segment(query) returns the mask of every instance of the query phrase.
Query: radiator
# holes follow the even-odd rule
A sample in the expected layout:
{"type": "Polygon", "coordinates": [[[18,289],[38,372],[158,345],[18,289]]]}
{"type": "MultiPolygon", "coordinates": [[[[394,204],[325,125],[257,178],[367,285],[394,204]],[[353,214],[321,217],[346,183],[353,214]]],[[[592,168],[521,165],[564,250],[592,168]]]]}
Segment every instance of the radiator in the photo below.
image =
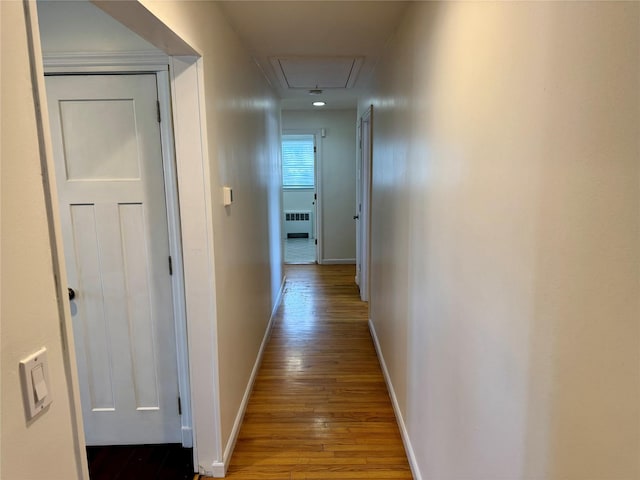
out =
{"type": "Polygon", "coordinates": [[[285,210],[284,215],[284,233],[286,238],[312,238],[312,211],[285,210]]]}

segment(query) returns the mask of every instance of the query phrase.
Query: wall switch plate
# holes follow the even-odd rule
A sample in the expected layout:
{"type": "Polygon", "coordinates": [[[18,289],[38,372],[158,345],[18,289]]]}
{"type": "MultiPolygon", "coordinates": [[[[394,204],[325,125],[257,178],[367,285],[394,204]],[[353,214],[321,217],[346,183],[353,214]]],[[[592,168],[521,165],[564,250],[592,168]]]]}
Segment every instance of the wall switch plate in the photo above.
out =
{"type": "Polygon", "coordinates": [[[39,351],[20,361],[20,374],[25,404],[25,408],[28,420],[33,418],[43,411],[52,401],[46,348],[39,349],[39,351]]]}
{"type": "Polygon", "coordinates": [[[223,204],[224,206],[228,206],[232,204],[233,200],[233,195],[232,188],[224,185],[223,190],[223,204]]]}

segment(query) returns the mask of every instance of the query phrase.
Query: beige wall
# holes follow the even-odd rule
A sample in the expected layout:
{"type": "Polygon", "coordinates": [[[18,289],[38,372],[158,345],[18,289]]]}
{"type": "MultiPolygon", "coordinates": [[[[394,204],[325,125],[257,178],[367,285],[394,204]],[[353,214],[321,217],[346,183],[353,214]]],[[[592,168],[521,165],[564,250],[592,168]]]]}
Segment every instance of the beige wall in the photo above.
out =
{"type": "Polygon", "coordinates": [[[58,311],[43,187],[38,136],[30,70],[25,18],[22,2],[0,2],[1,32],[1,160],[1,279],[1,389],[1,459],[0,478],[7,480],[32,480],[38,478],[68,480],[81,478],[81,460],[74,447],[74,419],[63,357],[60,316],[58,311]],[[43,347],[47,347],[53,404],[35,420],[26,422],[19,376],[19,361],[43,347]]]}
{"type": "Polygon", "coordinates": [[[289,129],[309,129],[313,131],[325,128],[326,138],[318,136],[317,140],[321,145],[322,156],[321,161],[322,225],[322,259],[328,261],[349,261],[355,263],[356,249],[355,224],[353,217],[355,213],[356,151],[356,110],[324,110],[307,111],[285,110],[282,114],[282,131],[289,129]]]}
{"type": "Polygon", "coordinates": [[[490,3],[413,3],[377,72],[377,86],[361,107],[374,103],[374,138],[371,313],[422,478],[437,479],[557,478],[640,479],[640,335],[640,149],[640,5],[636,3],[490,3]]]}

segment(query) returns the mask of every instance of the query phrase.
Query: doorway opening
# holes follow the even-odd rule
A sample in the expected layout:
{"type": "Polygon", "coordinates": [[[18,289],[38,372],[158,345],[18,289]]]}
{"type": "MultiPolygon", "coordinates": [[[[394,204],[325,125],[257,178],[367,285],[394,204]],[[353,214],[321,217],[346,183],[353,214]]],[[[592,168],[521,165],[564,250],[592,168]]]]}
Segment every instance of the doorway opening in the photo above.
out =
{"type": "Polygon", "coordinates": [[[183,317],[181,288],[176,288],[171,259],[179,257],[180,252],[175,242],[177,218],[172,218],[166,207],[171,200],[172,183],[167,183],[167,165],[172,160],[162,148],[170,134],[160,126],[160,99],[168,95],[160,80],[161,73],[123,74],[47,75],[46,82],[66,268],[74,296],[70,296],[86,441],[88,445],[191,443],[183,435],[181,413],[176,326],[183,317]]]}
{"type": "Polygon", "coordinates": [[[286,264],[311,264],[318,263],[318,240],[319,234],[317,176],[317,153],[316,135],[312,132],[286,132],[282,137],[282,186],[283,190],[282,215],[282,231],[284,247],[284,259],[286,264]]]}

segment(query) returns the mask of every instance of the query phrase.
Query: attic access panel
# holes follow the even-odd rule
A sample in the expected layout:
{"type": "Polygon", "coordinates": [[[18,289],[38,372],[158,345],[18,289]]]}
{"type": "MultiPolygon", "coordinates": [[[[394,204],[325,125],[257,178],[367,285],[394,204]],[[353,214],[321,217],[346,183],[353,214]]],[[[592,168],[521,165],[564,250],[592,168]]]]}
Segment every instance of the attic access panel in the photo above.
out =
{"type": "Polygon", "coordinates": [[[283,88],[292,89],[313,89],[352,88],[357,78],[358,73],[363,62],[363,57],[341,56],[339,57],[271,57],[271,62],[283,88]]]}

